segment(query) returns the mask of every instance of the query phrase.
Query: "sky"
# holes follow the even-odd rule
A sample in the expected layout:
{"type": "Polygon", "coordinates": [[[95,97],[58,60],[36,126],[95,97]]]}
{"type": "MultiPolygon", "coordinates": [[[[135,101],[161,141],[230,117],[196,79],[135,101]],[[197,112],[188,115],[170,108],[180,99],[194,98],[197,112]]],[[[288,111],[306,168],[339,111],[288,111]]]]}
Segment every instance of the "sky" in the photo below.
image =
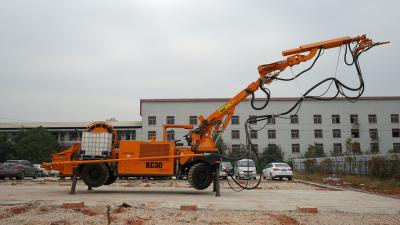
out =
{"type": "MultiPolygon", "coordinates": [[[[364,96],[399,96],[400,76],[398,66],[400,31],[399,1],[310,1],[223,1],[154,0],[132,1],[103,1],[1,0],[0,5],[0,122],[55,121],[89,121],[113,118],[120,120],[141,120],[139,113],[140,99],[159,98],[230,98],[258,78],[257,66],[284,59],[280,52],[305,44],[338,37],[364,34],[376,41],[391,41],[391,44],[377,47],[360,56],[360,63],[364,72],[365,88],[364,96]]],[[[297,97],[315,83],[327,77],[335,76],[347,84],[357,86],[355,70],[344,65],[342,57],[345,50],[339,48],[326,51],[312,71],[291,82],[274,82],[269,87],[273,97],[297,97]]],[[[294,73],[306,68],[309,64],[293,67],[294,73]]],[[[280,76],[291,77],[292,73],[288,70],[280,76]]]]}

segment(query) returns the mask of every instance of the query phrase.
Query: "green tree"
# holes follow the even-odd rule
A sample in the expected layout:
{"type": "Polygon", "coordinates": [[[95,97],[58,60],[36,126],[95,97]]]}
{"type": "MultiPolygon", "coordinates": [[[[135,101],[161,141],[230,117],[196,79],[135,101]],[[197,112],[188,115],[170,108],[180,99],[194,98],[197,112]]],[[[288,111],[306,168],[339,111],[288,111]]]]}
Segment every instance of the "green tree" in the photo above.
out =
{"type": "Polygon", "coordinates": [[[352,141],[352,140],[353,139],[350,138],[346,139],[346,148],[348,153],[352,155],[357,155],[362,154],[361,147],[360,148],[360,143],[356,141],[352,141]]]}
{"type": "Polygon", "coordinates": [[[228,149],[227,145],[223,140],[221,137],[216,144],[218,149],[219,154],[225,155],[227,153],[227,149],[228,149]]]}
{"type": "Polygon", "coordinates": [[[309,148],[308,146],[307,150],[304,155],[305,158],[315,158],[324,157],[326,156],[324,152],[323,146],[315,145],[309,145],[309,148]]]}
{"type": "Polygon", "coordinates": [[[44,161],[50,161],[50,154],[57,152],[58,146],[58,142],[47,130],[42,127],[37,127],[39,128],[35,128],[25,131],[19,132],[16,138],[15,142],[16,156],[21,159],[25,159],[30,161],[33,163],[41,163],[44,161]]]}
{"type": "Polygon", "coordinates": [[[280,146],[273,144],[275,145],[270,145],[264,149],[260,159],[262,167],[263,169],[268,163],[275,162],[282,162],[283,160],[284,154],[281,149],[280,146]]]}
{"type": "Polygon", "coordinates": [[[3,162],[10,159],[14,159],[16,154],[15,151],[15,146],[10,137],[8,134],[1,133],[0,136],[0,162],[3,162]]]}

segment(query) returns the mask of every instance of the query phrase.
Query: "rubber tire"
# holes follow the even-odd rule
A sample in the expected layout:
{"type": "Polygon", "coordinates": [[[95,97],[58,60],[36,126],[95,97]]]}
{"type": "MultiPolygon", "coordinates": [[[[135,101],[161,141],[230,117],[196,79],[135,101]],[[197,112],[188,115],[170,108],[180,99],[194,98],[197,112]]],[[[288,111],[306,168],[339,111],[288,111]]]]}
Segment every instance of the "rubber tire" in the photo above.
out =
{"type": "Polygon", "coordinates": [[[21,175],[16,177],[17,180],[24,180],[25,174],[26,173],[22,172],[21,175]]]}
{"type": "Polygon", "coordinates": [[[105,185],[111,185],[112,184],[117,180],[118,176],[113,175],[115,174],[110,174],[109,178],[108,179],[104,184],[105,185]]]}
{"type": "Polygon", "coordinates": [[[107,181],[108,181],[110,175],[109,171],[107,167],[104,163],[101,163],[97,164],[90,164],[84,165],[84,166],[81,172],[81,176],[85,184],[90,187],[99,187],[103,185],[107,181]]]}
{"type": "Polygon", "coordinates": [[[201,162],[202,163],[197,163],[192,166],[189,171],[188,176],[188,180],[191,186],[196,189],[199,190],[203,190],[209,187],[212,182],[213,179],[211,167],[209,164],[201,162]]]}
{"type": "Polygon", "coordinates": [[[292,179],[292,177],[288,177],[288,180],[291,181],[292,179]]]}

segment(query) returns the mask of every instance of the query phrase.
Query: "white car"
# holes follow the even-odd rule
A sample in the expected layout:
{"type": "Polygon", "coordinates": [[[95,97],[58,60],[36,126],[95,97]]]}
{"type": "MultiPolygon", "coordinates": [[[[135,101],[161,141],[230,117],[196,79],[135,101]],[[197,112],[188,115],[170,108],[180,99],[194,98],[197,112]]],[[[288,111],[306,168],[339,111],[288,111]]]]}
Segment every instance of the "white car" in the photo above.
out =
{"type": "Polygon", "coordinates": [[[272,162],[274,163],[269,163],[263,171],[263,178],[265,179],[268,177],[272,179],[279,178],[279,179],[286,178],[289,180],[292,180],[293,172],[292,174],[292,169],[288,164],[279,162],[272,162]]]}
{"type": "Polygon", "coordinates": [[[236,179],[256,179],[256,169],[254,161],[250,159],[242,159],[240,160],[235,162],[234,167],[234,174],[236,179]]]}

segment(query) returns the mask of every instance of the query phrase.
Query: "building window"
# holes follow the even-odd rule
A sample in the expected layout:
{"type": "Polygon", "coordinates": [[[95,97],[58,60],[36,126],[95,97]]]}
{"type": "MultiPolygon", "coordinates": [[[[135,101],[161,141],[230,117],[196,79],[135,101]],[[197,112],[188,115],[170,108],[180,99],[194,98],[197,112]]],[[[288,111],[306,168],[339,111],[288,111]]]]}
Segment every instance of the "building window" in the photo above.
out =
{"type": "Polygon", "coordinates": [[[268,124],[273,125],[271,124],[275,124],[275,117],[274,117],[271,115],[266,115],[268,116],[267,123],[268,124]],[[272,117],[269,117],[270,116],[272,117]]]}
{"type": "Polygon", "coordinates": [[[130,140],[131,138],[130,132],[128,130],[125,135],[125,140],[130,140]]]}
{"type": "Polygon", "coordinates": [[[399,123],[399,114],[391,114],[391,123],[399,123]]]}
{"type": "Polygon", "coordinates": [[[62,131],[60,134],[60,142],[63,142],[64,140],[64,133],[62,131]]]}
{"type": "Polygon", "coordinates": [[[341,130],[339,129],[333,129],[333,138],[341,138],[341,130]]]}
{"type": "Polygon", "coordinates": [[[117,136],[118,140],[122,140],[122,134],[121,136],[122,132],[121,131],[117,131],[117,136]]]}
{"type": "Polygon", "coordinates": [[[232,152],[236,151],[240,151],[241,149],[241,145],[239,144],[234,144],[230,147],[232,148],[232,152]]]}
{"type": "Polygon", "coordinates": [[[197,125],[197,120],[198,122],[197,116],[189,116],[189,124],[193,125],[197,125]]]}
{"type": "Polygon", "coordinates": [[[168,141],[173,140],[175,140],[175,134],[174,130],[168,130],[167,133],[167,139],[168,141]]]}
{"type": "Polygon", "coordinates": [[[340,143],[334,143],[333,146],[334,154],[338,154],[342,153],[342,144],[340,143]]]}
{"type": "Polygon", "coordinates": [[[255,130],[250,130],[250,138],[253,139],[257,139],[258,137],[258,132],[255,130]]]}
{"type": "Polygon", "coordinates": [[[150,125],[156,125],[156,117],[154,116],[150,116],[148,117],[147,118],[147,123],[150,125]]]}
{"type": "Polygon", "coordinates": [[[148,131],[148,140],[149,140],[153,139],[151,137],[153,136],[155,140],[156,138],[156,131],[148,131]]]}
{"type": "Polygon", "coordinates": [[[232,130],[231,133],[231,138],[234,139],[240,139],[240,130],[232,130]]]}
{"type": "Polygon", "coordinates": [[[332,115],[332,124],[340,124],[340,115],[332,115]]]}
{"type": "Polygon", "coordinates": [[[370,129],[369,132],[371,138],[374,139],[378,138],[378,130],[376,129],[370,129]]]}
{"type": "Polygon", "coordinates": [[[372,114],[368,115],[368,118],[369,124],[376,124],[377,122],[377,116],[375,114],[372,114]]]}
{"type": "Polygon", "coordinates": [[[156,125],[156,116],[148,116],[148,125],[156,125]]]}
{"type": "Polygon", "coordinates": [[[276,130],[268,130],[268,139],[276,139],[276,130]]]}
{"type": "Polygon", "coordinates": [[[298,115],[290,115],[290,123],[293,124],[298,124],[299,123],[299,119],[298,115]]]}
{"type": "Polygon", "coordinates": [[[166,116],[166,124],[175,124],[175,117],[173,116],[166,116]]]}
{"type": "Polygon", "coordinates": [[[291,138],[294,139],[298,139],[299,137],[299,130],[291,130],[291,138]]]}
{"type": "Polygon", "coordinates": [[[76,141],[78,139],[78,135],[77,132],[70,132],[69,135],[69,139],[67,140],[72,141],[76,141]]]}
{"type": "Polygon", "coordinates": [[[393,152],[398,153],[400,153],[400,143],[393,143],[393,152]]]}
{"type": "Polygon", "coordinates": [[[392,129],[392,137],[396,138],[400,137],[400,129],[392,129]]]}
{"type": "Polygon", "coordinates": [[[354,138],[359,138],[359,129],[351,129],[351,137],[354,138]]]}
{"type": "Polygon", "coordinates": [[[58,141],[58,132],[51,132],[51,134],[54,138],[55,139],[58,141]]]}
{"type": "Polygon", "coordinates": [[[292,153],[300,153],[300,144],[292,144],[292,153]]]}
{"type": "Polygon", "coordinates": [[[131,133],[131,140],[136,140],[136,130],[133,130],[131,133]]]}
{"type": "Polygon", "coordinates": [[[316,139],[320,139],[323,138],[323,133],[322,129],[315,129],[314,131],[314,135],[316,139]]]}
{"type": "Polygon", "coordinates": [[[232,116],[231,120],[231,124],[234,125],[239,125],[240,121],[239,123],[239,116],[232,116]]]}
{"type": "Polygon", "coordinates": [[[322,115],[313,115],[314,123],[315,124],[322,124],[322,115]]]}
{"type": "Polygon", "coordinates": [[[322,143],[315,143],[315,148],[318,149],[322,149],[322,152],[324,148],[322,143]]]}
{"type": "Polygon", "coordinates": [[[371,153],[375,153],[373,154],[379,153],[379,143],[372,143],[370,144],[371,152],[371,153]]]}
{"type": "MultiPolygon", "coordinates": [[[[256,125],[257,123],[258,122],[254,120],[253,122],[252,120],[250,124],[252,125],[256,125]]],[[[255,115],[251,115],[250,114],[249,119],[255,118],[256,116],[255,115]]]]}
{"type": "Polygon", "coordinates": [[[358,124],[358,115],[354,114],[353,114],[351,115],[350,116],[350,123],[353,124],[358,124]]]}

